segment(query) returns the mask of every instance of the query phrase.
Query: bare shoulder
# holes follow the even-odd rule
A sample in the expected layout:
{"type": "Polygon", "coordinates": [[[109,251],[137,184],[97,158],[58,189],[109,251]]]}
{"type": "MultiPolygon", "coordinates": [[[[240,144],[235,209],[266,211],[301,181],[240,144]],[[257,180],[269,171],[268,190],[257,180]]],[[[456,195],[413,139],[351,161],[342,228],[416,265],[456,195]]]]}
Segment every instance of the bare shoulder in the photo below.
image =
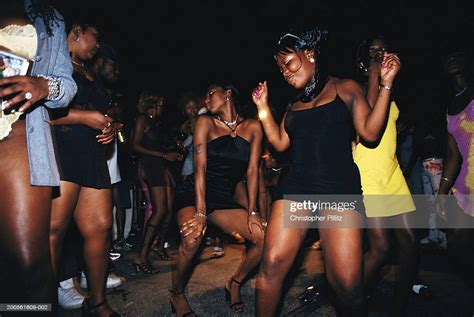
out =
{"type": "Polygon", "coordinates": [[[362,88],[360,84],[356,81],[352,79],[342,79],[336,78],[335,81],[337,85],[338,91],[341,90],[344,92],[348,92],[361,91],[362,88]]]}
{"type": "Polygon", "coordinates": [[[253,132],[260,132],[261,130],[261,126],[260,121],[257,120],[252,118],[247,118],[245,121],[246,127],[253,132]]]}
{"type": "Polygon", "coordinates": [[[204,114],[200,115],[199,115],[196,121],[196,125],[200,125],[199,126],[203,125],[207,125],[211,123],[212,123],[212,119],[210,115],[204,114]]]}

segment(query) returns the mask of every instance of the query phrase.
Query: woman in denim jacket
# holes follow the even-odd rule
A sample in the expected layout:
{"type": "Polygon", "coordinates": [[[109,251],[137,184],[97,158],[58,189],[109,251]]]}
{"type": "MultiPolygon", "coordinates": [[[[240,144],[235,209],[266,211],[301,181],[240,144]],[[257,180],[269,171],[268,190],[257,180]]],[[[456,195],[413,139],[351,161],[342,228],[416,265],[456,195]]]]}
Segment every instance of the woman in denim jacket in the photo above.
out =
{"type": "Polygon", "coordinates": [[[0,246],[2,263],[7,266],[1,270],[8,273],[7,280],[0,283],[0,298],[5,302],[42,303],[54,303],[56,299],[54,278],[52,273],[49,244],[51,201],[54,186],[59,186],[59,175],[54,150],[48,113],[45,107],[52,108],[66,107],[76,92],[76,85],[72,78],[72,67],[68,53],[63,17],[57,11],[44,1],[38,0],[4,0],[0,14],[0,49],[23,55],[34,62],[28,76],[15,76],[0,79],[0,98],[4,99],[1,116],[5,118],[6,114],[14,110],[18,113],[26,113],[12,125],[10,133],[0,141],[0,187],[2,191],[0,198],[0,246]],[[26,53],[21,51],[24,42],[35,44],[26,53]]]}

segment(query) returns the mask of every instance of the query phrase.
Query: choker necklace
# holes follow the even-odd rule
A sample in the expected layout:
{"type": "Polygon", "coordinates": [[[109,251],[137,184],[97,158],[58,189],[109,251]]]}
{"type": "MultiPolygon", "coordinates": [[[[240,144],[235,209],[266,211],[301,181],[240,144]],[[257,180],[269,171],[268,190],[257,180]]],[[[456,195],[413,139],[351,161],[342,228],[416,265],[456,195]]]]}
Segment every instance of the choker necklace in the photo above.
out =
{"type": "Polygon", "coordinates": [[[312,78],[302,90],[302,92],[296,97],[299,101],[303,103],[307,103],[311,101],[322,91],[330,77],[326,76],[325,78],[321,79],[324,76],[321,76],[321,72],[319,71],[318,70],[318,74],[313,77],[312,78]]]}
{"type": "Polygon", "coordinates": [[[71,62],[76,65],[79,66],[83,67],[84,66],[84,62],[80,63],[75,61],[71,59],[71,62]]]}
{"type": "Polygon", "coordinates": [[[221,119],[219,115],[217,115],[217,118],[221,121],[227,125],[235,125],[237,122],[239,115],[238,117],[238,113],[234,121],[232,121],[232,122],[221,119]]]}
{"type": "Polygon", "coordinates": [[[218,120],[224,123],[231,131],[230,135],[233,139],[234,138],[238,135],[237,134],[235,131],[238,125],[237,121],[239,117],[237,113],[236,119],[232,122],[229,122],[225,120],[221,119],[219,115],[216,116],[218,120]],[[231,126],[231,125],[236,125],[233,129],[231,126]]]}

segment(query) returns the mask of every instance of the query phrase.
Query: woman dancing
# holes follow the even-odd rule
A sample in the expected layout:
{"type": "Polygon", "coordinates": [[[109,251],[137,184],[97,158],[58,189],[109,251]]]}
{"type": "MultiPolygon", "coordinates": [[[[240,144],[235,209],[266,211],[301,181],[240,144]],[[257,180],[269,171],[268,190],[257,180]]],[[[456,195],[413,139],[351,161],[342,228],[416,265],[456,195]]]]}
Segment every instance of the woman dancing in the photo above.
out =
{"type": "Polygon", "coordinates": [[[178,316],[195,315],[191,310],[184,293],[193,257],[198,249],[206,229],[207,218],[219,228],[228,233],[236,231],[252,243],[237,270],[225,286],[226,297],[230,302],[230,307],[236,312],[244,312],[244,306],[240,296],[241,283],[260,262],[263,246],[264,228],[266,224],[257,211],[258,167],[261,149],[262,133],[258,120],[242,118],[237,112],[235,106],[238,93],[234,86],[226,84],[213,84],[208,88],[206,104],[210,114],[199,116],[194,131],[194,151],[195,173],[189,177],[176,189],[175,208],[177,212],[177,222],[180,227],[181,242],[172,277],[172,289],[170,289],[170,302],[173,310],[178,316]],[[247,176],[248,202],[248,210],[232,200],[237,183],[247,176]]]}
{"type": "Polygon", "coordinates": [[[144,219],[146,224],[142,243],[132,260],[137,272],[141,271],[148,274],[154,274],[160,272],[154,269],[148,258],[150,249],[157,234],[158,227],[160,223],[164,218],[168,208],[166,186],[166,162],[171,161],[182,160],[183,156],[176,152],[169,152],[167,153],[163,151],[164,133],[160,120],[164,107],[164,98],[160,95],[156,93],[144,91],[141,95],[139,100],[138,107],[140,114],[136,120],[134,129],[133,144],[133,149],[137,154],[141,155],[140,164],[138,171],[142,185],[147,201],[151,201],[152,212],[148,219],[144,219]]]}
{"type": "MultiPolygon", "coordinates": [[[[364,283],[367,291],[377,282],[377,274],[382,266],[390,249],[390,233],[394,234],[399,265],[398,283],[395,292],[395,297],[391,311],[396,316],[402,315],[417,271],[418,253],[417,241],[413,228],[412,212],[416,209],[407,184],[400,167],[396,155],[396,122],[399,112],[396,102],[392,100],[389,107],[388,119],[381,138],[377,144],[366,144],[363,140],[359,143],[354,151],[354,159],[360,171],[368,224],[367,233],[369,248],[364,257],[364,283]]],[[[358,47],[359,58],[357,64],[362,76],[362,82],[369,104],[374,106],[381,87],[381,63],[384,52],[389,49],[385,39],[381,35],[366,38],[358,47]]]]}
{"type": "MultiPolygon", "coordinates": [[[[313,194],[341,195],[350,194],[361,194],[360,176],[352,157],[353,126],[360,137],[372,143],[378,139],[387,115],[391,85],[400,67],[399,58],[394,54],[385,53],[381,65],[382,87],[372,111],[360,86],[354,81],[335,78],[325,74],[320,62],[320,44],[325,33],[317,29],[298,33],[284,33],[277,44],[275,59],[285,80],[293,87],[302,91],[290,106],[279,127],[273,119],[268,104],[268,88],[266,82],[259,83],[251,96],[257,107],[269,143],[279,152],[290,148],[292,159],[288,172],[283,176],[278,188],[278,196],[272,207],[265,242],[264,252],[257,280],[257,294],[256,311],[258,316],[272,316],[276,314],[282,292],[283,281],[294,260],[307,232],[308,228],[287,228],[283,226],[285,215],[285,195],[290,194],[306,195],[313,194]]],[[[344,228],[336,227],[319,229],[323,247],[326,276],[338,299],[337,308],[341,316],[366,315],[365,301],[363,297],[363,277],[362,229],[353,226],[344,228]]],[[[360,222],[363,207],[358,205],[358,210],[345,211],[344,217],[355,222],[360,222]]]]}

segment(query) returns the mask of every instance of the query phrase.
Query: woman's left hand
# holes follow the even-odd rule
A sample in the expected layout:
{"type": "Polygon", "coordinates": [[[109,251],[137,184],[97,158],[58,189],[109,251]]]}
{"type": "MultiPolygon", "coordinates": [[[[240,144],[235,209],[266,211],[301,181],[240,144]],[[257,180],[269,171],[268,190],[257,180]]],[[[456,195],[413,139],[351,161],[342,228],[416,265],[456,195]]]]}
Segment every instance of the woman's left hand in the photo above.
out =
{"type": "Polygon", "coordinates": [[[381,63],[381,70],[380,74],[381,78],[381,84],[384,85],[391,85],[393,82],[395,78],[401,67],[401,63],[399,58],[397,54],[395,53],[389,53],[385,52],[384,55],[383,59],[381,63]]]}
{"type": "Polygon", "coordinates": [[[24,112],[34,104],[39,101],[47,97],[49,93],[47,79],[41,77],[23,76],[13,76],[0,79],[0,98],[14,94],[15,96],[5,103],[7,109],[16,105],[22,104],[18,111],[20,112],[24,112]],[[5,85],[10,85],[6,87],[5,85]]]}
{"type": "Polygon", "coordinates": [[[247,222],[248,220],[248,228],[250,233],[253,234],[252,226],[257,226],[264,234],[267,224],[267,222],[257,213],[250,213],[249,212],[247,222]]]}
{"type": "Polygon", "coordinates": [[[111,123],[111,124],[102,129],[102,134],[98,135],[97,137],[97,141],[102,144],[107,144],[111,143],[114,139],[116,135],[116,131],[117,127],[115,123],[111,123]]]}

